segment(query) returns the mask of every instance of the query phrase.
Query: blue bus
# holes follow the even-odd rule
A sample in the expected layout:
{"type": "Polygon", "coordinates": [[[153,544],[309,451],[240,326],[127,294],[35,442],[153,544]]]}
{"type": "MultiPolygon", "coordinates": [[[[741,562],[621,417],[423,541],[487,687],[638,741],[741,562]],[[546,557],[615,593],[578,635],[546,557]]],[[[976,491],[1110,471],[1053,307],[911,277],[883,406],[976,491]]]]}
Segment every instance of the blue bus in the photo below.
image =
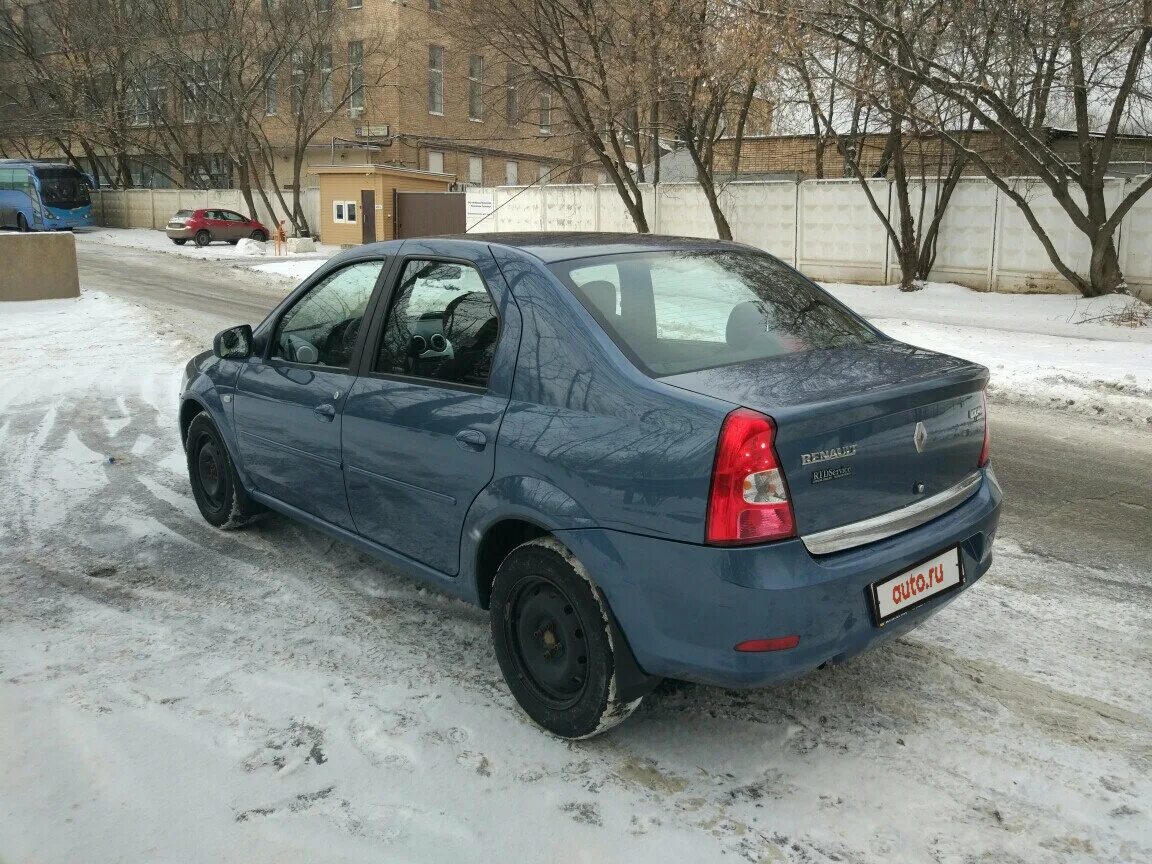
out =
{"type": "Polygon", "coordinates": [[[91,225],[91,208],[90,181],[85,174],[66,164],[7,159],[0,159],[0,228],[15,228],[22,231],[37,230],[68,230],[91,225]]]}

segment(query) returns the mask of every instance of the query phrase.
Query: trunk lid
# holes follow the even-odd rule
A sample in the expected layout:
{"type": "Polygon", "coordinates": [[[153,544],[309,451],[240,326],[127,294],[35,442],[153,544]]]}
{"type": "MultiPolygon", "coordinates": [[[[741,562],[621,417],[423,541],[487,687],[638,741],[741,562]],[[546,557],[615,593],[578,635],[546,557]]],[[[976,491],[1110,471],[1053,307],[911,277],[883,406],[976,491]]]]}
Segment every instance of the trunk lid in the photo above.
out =
{"type": "Polygon", "coordinates": [[[984,424],[982,391],[988,380],[988,370],[977,364],[889,340],[865,345],[802,352],[660,378],[665,383],[759,411],[772,417],[777,427],[775,446],[787,480],[799,535],[842,526],[904,507],[952,487],[977,469],[983,442],[984,424]]]}

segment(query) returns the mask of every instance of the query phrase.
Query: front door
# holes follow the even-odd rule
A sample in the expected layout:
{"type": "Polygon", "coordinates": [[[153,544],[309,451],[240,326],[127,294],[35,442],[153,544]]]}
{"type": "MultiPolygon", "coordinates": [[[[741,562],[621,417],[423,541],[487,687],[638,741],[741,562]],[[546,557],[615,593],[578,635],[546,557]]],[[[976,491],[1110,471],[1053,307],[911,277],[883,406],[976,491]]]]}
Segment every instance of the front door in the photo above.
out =
{"type": "Polygon", "coordinates": [[[377,238],[376,231],[375,191],[371,189],[361,190],[361,212],[362,234],[362,243],[366,244],[376,242],[377,238]]]}
{"type": "Polygon", "coordinates": [[[253,358],[242,370],[237,383],[234,410],[241,459],[257,490],[343,528],[353,529],[341,468],[341,414],[355,379],[351,365],[363,336],[360,326],[383,269],[383,260],[356,262],[327,276],[304,295],[282,315],[275,328],[267,357],[253,358]]]}
{"type": "Polygon", "coordinates": [[[403,261],[386,318],[367,371],[358,378],[344,408],[343,454],[350,507],[358,531],[367,537],[449,575],[457,573],[462,525],[471,503],[493,476],[496,435],[508,402],[508,380],[494,381],[493,370],[503,326],[490,287],[506,298],[505,286],[491,284],[501,278],[493,266],[487,284],[477,268],[469,264],[420,258],[403,261]]]}

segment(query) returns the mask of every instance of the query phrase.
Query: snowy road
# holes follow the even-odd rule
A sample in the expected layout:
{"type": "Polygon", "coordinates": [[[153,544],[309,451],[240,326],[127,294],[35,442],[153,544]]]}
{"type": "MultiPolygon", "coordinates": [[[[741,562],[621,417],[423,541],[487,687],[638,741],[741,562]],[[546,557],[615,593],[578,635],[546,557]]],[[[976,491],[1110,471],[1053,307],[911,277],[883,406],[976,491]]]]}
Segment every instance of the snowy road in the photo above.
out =
{"type": "Polygon", "coordinates": [[[0,645],[0,862],[40,862],[634,861],[869,862],[1152,862],[1152,510],[1152,434],[1051,412],[995,408],[994,458],[1008,497],[996,564],[979,586],[897,644],[781,688],[749,693],[668,683],[650,697],[631,721],[606,738],[572,745],[546,737],[516,713],[488,646],[486,614],[428,591],[316,533],[274,517],[245,532],[218,534],[201,521],[187,489],[175,428],[174,388],[189,342],[236,320],[255,320],[283,291],[256,286],[232,297],[208,264],[137,264],[117,249],[118,267],[85,251],[83,283],[144,303],[170,323],[91,294],[71,306],[31,304],[0,313],[0,645]]]}

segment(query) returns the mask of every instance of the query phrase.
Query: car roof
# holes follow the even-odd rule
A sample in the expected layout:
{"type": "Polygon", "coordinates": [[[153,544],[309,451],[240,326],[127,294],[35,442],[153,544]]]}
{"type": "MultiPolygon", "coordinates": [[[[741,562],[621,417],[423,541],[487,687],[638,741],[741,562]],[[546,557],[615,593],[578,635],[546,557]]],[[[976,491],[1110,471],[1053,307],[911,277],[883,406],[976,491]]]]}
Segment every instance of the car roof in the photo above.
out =
{"type": "MultiPolygon", "coordinates": [[[[410,239],[496,246],[514,249],[532,256],[545,263],[615,254],[681,250],[752,251],[763,252],[743,244],[710,239],[646,234],[599,232],[522,232],[518,233],[474,233],[410,239]]],[[[393,254],[401,241],[386,241],[372,246],[383,247],[377,251],[393,254]]]]}

